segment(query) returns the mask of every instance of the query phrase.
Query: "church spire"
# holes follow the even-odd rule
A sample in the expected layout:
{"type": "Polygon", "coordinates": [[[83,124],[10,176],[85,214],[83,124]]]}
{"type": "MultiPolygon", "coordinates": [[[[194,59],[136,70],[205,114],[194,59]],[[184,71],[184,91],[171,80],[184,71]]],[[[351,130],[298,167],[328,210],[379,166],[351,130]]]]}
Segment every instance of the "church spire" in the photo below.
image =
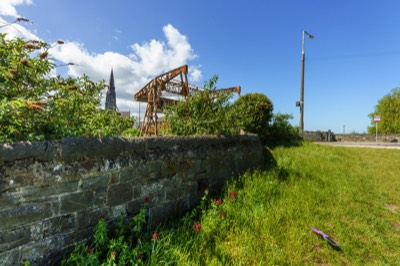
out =
{"type": "Polygon", "coordinates": [[[117,110],[116,101],[116,96],[114,80],[113,69],[111,69],[111,72],[109,82],[108,90],[106,96],[105,109],[110,109],[115,111],[117,110]]]}

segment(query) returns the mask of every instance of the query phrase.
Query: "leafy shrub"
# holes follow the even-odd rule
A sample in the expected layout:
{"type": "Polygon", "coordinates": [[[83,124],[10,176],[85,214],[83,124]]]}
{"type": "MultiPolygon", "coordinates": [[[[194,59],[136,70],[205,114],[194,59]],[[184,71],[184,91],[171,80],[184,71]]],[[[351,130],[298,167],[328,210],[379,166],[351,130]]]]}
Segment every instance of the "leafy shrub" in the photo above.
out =
{"type": "Polygon", "coordinates": [[[289,119],[293,119],[293,116],[288,114],[283,114],[277,113],[279,114],[273,114],[271,123],[265,130],[263,134],[266,145],[271,146],[291,144],[295,144],[301,140],[298,128],[294,127],[289,123],[289,119]]]}
{"type": "Polygon", "coordinates": [[[238,133],[237,121],[232,111],[232,107],[229,101],[232,95],[222,92],[216,91],[216,84],[218,80],[218,76],[215,75],[212,79],[205,83],[205,90],[201,91],[189,96],[182,101],[180,101],[166,109],[164,112],[166,116],[166,120],[169,125],[170,133],[176,135],[204,135],[208,134],[219,135],[237,135],[238,133]]]}
{"type": "Polygon", "coordinates": [[[154,249],[155,241],[152,242],[151,239],[156,240],[157,237],[153,234],[152,239],[149,234],[143,231],[143,227],[145,222],[145,211],[143,208],[138,215],[136,215],[132,221],[125,223],[123,214],[121,215],[116,225],[116,233],[115,237],[110,238],[108,234],[107,224],[104,219],[100,219],[94,231],[94,240],[92,244],[88,245],[85,243],[77,244],[76,242],[73,252],[61,262],[63,266],[88,265],[144,265],[145,261],[150,260],[151,254],[151,250],[154,249]]]}
{"type": "MultiPolygon", "coordinates": [[[[119,135],[122,131],[132,126],[134,119],[121,117],[114,111],[100,109],[101,91],[104,87],[104,82],[93,83],[86,75],[78,78],[63,78],[59,76],[50,77],[50,72],[55,69],[55,64],[47,55],[52,46],[42,41],[25,41],[21,39],[6,40],[6,34],[0,34],[0,142],[35,140],[58,139],[63,137],[90,136],[102,137],[119,135]]],[[[63,41],[59,41],[60,46],[63,41]]]]}
{"type": "Polygon", "coordinates": [[[264,138],[265,131],[268,125],[272,118],[273,105],[270,99],[266,96],[262,94],[258,93],[253,93],[241,96],[234,104],[234,109],[235,115],[240,126],[244,131],[258,134],[262,140],[263,136],[264,138]]]}
{"type": "Polygon", "coordinates": [[[132,127],[134,128],[131,128],[124,130],[121,134],[122,137],[139,137],[140,135],[140,130],[136,128],[132,127]]]}

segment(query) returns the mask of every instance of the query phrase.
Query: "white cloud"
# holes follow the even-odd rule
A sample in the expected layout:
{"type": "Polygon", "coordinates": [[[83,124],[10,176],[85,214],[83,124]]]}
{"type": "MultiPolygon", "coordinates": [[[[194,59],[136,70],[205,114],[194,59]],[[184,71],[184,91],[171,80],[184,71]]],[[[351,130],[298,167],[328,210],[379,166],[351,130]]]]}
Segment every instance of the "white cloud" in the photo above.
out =
{"type": "MultiPolygon", "coordinates": [[[[108,83],[111,67],[114,69],[114,76],[116,88],[117,100],[117,104],[120,110],[129,110],[133,113],[138,113],[138,108],[139,104],[133,100],[134,94],[146,84],[149,80],[155,76],[185,64],[197,58],[186,36],[181,34],[176,28],[169,24],[163,27],[163,31],[166,41],[158,40],[154,39],[141,44],[136,43],[131,46],[132,50],[132,54],[128,55],[124,55],[117,53],[111,51],[99,54],[90,53],[84,46],[84,44],[75,42],[66,42],[62,45],[57,45],[53,48],[49,50],[50,55],[62,65],[70,63],[74,63],[74,65],[67,66],[69,75],[76,77],[85,74],[95,81],[105,80],[108,83]]],[[[10,16],[15,18],[19,16],[15,6],[33,4],[32,0],[0,0],[0,22],[0,26],[8,24],[1,16],[10,16]]],[[[8,33],[8,38],[21,37],[29,40],[34,39],[38,40],[39,38],[29,30],[21,25],[17,23],[0,28],[0,32],[4,32],[8,33]]],[[[189,82],[198,82],[201,78],[201,73],[200,66],[189,66],[189,82]]],[[[120,29],[115,29],[116,35],[112,38],[117,39],[117,35],[121,33],[120,29]]],[[[144,113],[145,104],[141,104],[141,113],[144,113]]],[[[55,75],[56,71],[50,74],[55,75]]]]}
{"type": "Polygon", "coordinates": [[[20,16],[15,8],[15,6],[24,4],[29,5],[33,3],[32,0],[1,0],[0,3],[0,15],[5,16],[10,16],[15,18],[20,16]]]}
{"type": "Polygon", "coordinates": [[[202,66],[192,66],[189,70],[189,75],[188,79],[193,82],[197,82],[201,81],[202,77],[202,73],[200,69],[198,69],[202,66]]]}
{"type": "MultiPolygon", "coordinates": [[[[110,52],[99,54],[91,54],[85,49],[84,44],[73,42],[67,42],[63,45],[57,46],[49,51],[51,56],[65,64],[73,62],[76,65],[68,66],[68,74],[72,76],[79,76],[86,74],[95,81],[104,80],[108,81],[111,68],[114,68],[114,75],[117,97],[117,104],[120,110],[131,110],[131,112],[137,112],[138,104],[133,99],[134,94],[140,89],[153,77],[167,71],[185,64],[197,57],[186,37],[171,25],[167,25],[163,29],[167,43],[159,40],[152,40],[146,43],[140,44],[136,43],[131,46],[133,53],[127,56],[118,53],[110,52]]],[[[201,78],[201,73],[199,66],[189,67],[189,82],[198,82],[201,78]]]]}
{"type": "Polygon", "coordinates": [[[7,33],[7,39],[10,39],[18,37],[27,39],[32,40],[40,40],[37,36],[21,25],[21,23],[27,23],[23,21],[15,23],[11,23],[10,21],[7,21],[3,18],[1,16],[9,16],[15,18],[20,17],[15,7],[15,6],[20,5],[28,5],[33,4],[32,0],[0,0],[0,29],[0,33],[7,33]]]}
{"type": "Polygon", "coordinates": [[[4,26],[0,28],[0,33],[7,33],[6,39],[10,39],[17,38],[17,37],[22,38],[29,40],[39,40],[40,38],[38,37],[30,31],[21,25],[17,24],[18,23],[11,24],[2,18],[0,16],[0,26],[2,25],[4,26]]]}

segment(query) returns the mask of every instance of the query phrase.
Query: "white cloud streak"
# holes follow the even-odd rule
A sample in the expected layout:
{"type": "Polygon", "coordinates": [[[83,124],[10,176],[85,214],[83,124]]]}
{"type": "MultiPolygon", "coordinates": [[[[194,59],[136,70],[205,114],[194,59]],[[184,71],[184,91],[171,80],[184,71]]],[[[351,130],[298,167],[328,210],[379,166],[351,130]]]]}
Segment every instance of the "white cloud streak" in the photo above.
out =
{"type": "MultiPolygon", "coordinates": [[[[166,42],[154,39],[141,44],[136,43],[131,45],[132,53],[128,55],[119,54],[111,51],[99,54],[90,53],[84,46],[84,44],[75,42],[67,42],[62,45],[58,45],[49,50],[51,56],[62,64],[74,63],[74,65],[68,66],[68,74],[75,77],[85,74],[95,81],[104,80],[107,82],[112,68],[114,69],[114,76],[116,88],[117,100],[117,105],[121,111],[129,110],[133,113],[138,113],[138,108],[139,104],[133,100],[133,95],[153,77],[194,60],[198,57],[192,48],[186,36],[181,34],[174,26],[169,24],[163,27],[163,31],[166,42]]],[[[32,4],[32,0],[0,0],[0,16],[10,16],[15,18],[19,16],[15,6],[24,4],[27,5],[32,4]]],[[[0,28],[0,32],[4,32],[8,33],[8,38],[21,37],[27,39],[39,39],[37,36],[21,25],[15,24],[0,28]]],[[[189,82],[195,83],[201,80],[202,76],[199,64],[198,66],[189,66],[189,82]]],[[[6,20],[0,17],[0,25],[7,24],[6,20]]],[[[145,104],[141,104],[141,111],[143,115],[145,104]]]]}
{"type": "Polygon", "coordinates": [[[3,16],[10,16],[15,18],[19,17],[19,14],[18,14],[16,9],[15,6],[20,5],[29,5],[33,3],[32,0],[1,0],[0,3],[0,15],[3,16]]]}
{"type": "MultiPolygon", "coordinates": [[[[117,95],[117,104],[120,110],[130,110],[136,113],[138,103],[133,102],[133,95],[153,77],[167,71],[185,64],[197,57],[186,37],[170,24],[162,28],[167,42],[154,39],[146,43],[140,44],[136,43],[131,46],[133,53],[127,56],[118,53],[110,52],[99,54],[91,54],[85,49],[84,44],[73,42],[68,42],[63,45],[57,46],[50,51],[51,56],[65,64],[74,63],[75,65],[69,67],[68,74],[72,76],[79,76],[86,74],[95,81],[104,80],[108,81],[111,68],[113,68],[117,95]]],[[[190,82],[198,82],[201,78],[200,66],[191,66],[189,74],[190,82]]]]}

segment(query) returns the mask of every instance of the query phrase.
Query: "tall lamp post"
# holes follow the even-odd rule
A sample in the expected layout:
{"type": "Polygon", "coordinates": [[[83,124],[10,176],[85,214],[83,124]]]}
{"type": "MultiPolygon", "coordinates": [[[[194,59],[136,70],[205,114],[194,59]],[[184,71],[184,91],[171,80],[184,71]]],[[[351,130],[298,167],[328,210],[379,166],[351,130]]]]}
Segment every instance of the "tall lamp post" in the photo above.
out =
{"type": "Polygon", "coordinates": [[[308,38],[313,39],[314,39],[314,36],[308,33],[307,31],[303,30],[302,35],[302,57],[301,74],[300,93],[300,102],[297,102],[296,105],[300,107],[300,123],[299,125],[300,129],[300,133],[301,137],[303,135],[304,127],[304,82],[305,54],[304,44],[305,34],[308,38]]]}

